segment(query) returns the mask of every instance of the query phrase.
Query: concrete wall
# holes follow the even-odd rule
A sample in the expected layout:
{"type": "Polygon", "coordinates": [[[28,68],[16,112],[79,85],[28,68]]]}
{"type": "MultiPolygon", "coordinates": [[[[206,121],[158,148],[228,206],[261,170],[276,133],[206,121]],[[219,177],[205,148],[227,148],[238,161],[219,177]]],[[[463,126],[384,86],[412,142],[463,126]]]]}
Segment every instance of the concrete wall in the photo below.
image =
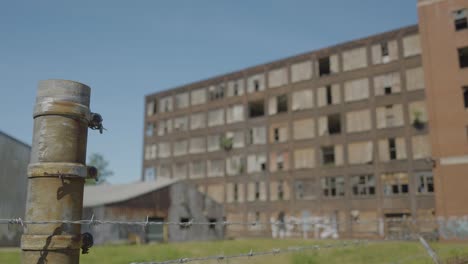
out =
{"type": "MultiPolygon", "coordinates": [[[[0,133],[0,184],[1,188],[0,195],[0,218],[24,218],[25,210],[27,183],[27,168],[29,161],[31,147],[1,132],[0,133]]],[[[0,246],[18,246],[20,241],[21,231],[13,226],[9,228],[7,225],[0,225],[0,246]]]]}

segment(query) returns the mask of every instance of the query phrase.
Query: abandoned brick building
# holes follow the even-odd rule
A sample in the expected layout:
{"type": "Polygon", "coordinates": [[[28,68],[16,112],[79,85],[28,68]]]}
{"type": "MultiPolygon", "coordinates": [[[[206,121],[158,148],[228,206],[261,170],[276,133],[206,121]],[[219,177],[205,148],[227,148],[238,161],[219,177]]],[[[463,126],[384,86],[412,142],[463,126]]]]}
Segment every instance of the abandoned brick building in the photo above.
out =
{"type": "MultiPolygon", "coordinates": [[[[224,204],[227,221],[275,221],[282,211],[289,219],[331,219],[339,234],[345,236],[383,235],[393,228],[377,224],[353,225],[353,221],[408,217],[423,218],[434,217],[435,207],[433,167],[438,163],[432,158],[429,131],[433,125],[429,122],[425,79],[422,61],[421,39],[418,27],[415,25],[264,64],[146,96],[144,143],[143,180],[148,181],[161,177],[186,179],[217,201],[224,204]]],[[[228,226],[228,234],[266,235],[268,227],[255,226],[228,226]]],[[[457,8],[466,23],[466,1],[461,1],[457,8]]],[[[460,50],[465,57],[459,61],[466,66],[467,53],[465,48],[460,50]]],[[[464,89],[465,107],[468,107],[467,88],[464,89]]]]}

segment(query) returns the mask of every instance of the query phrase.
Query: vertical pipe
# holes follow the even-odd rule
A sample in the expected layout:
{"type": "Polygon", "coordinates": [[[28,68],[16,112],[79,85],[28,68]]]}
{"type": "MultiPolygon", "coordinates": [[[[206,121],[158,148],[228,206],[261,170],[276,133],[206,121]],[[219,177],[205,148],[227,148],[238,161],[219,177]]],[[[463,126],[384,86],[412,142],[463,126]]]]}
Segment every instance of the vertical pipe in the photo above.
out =
{"type": "MultiPolygon", "coordinates": [[[[34,113],[34,123],[33,140],[30,164],[28,168],[28,191],[25,217],[27,221],[68,220],[79,220],[82,216],[83,190],[86,174],[86,154],[87,132],[90,115],[89,107],[90,99],[90,88],[82,83],[64,80],[47,80],[39,82],[34,113]]],[[[23,264],[59,264],[74,264],[79,263],[79,253],[81,242],[80,225],[62,224],[43,224],[39,225],[29,224],[26,228],[21,241],[23,264]]]]}

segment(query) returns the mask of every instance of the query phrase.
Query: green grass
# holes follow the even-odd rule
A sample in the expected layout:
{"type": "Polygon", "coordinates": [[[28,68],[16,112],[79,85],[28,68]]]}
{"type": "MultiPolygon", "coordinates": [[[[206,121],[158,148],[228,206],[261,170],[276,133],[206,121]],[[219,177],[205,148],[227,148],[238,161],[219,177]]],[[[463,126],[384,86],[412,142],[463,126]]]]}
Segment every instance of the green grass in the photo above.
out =
{"type": "MultiPolygon", "coordinates": [[[[118,245],[98,246],[91,248],[90,253],[86,255],[81,255],[80,264],[100,264],[104,263],[121,264],[127,264],[132,262],[155,261],[161,261],[189,257],[216,255],[222,254],[227,255],[242,253],[248,253],[251,249],[255,252],[270,250],[274,248],[286,248],[290,246],[299,246],[332,243],[339,243],[339,241],[309,241],[289,239],[285,240],[259,239],[247,239],[243,240],[236,240],[209,242],[194,242],[163,244],[135,245],[118,245]]],[[[232,259],[228,261],[213,261],[201,262],[206,264],[217,263],[227,263],[231,264],[242,263],[257,264],[261,263],[276,264],[308,264],[323,263],[332,264],[345,263],[349,264],[358,263],[389,263],[403,260],[407,263],[431,263],[422,246],[416,242],[370,242],[369,244],[337,248],[313,250],[294,253],[280,254],[272,256],[258,256],[247,259],[247,258],[232,259]],[[413,256],[421,256],[418,258],[412,259],[413,256]]],[[[468,256],[468,244],[432,243],[431,245],[442,259],[455,256],[468,256]]],[[[0,263],[20,263],[20,249],[0,249],[0,263]]]]}

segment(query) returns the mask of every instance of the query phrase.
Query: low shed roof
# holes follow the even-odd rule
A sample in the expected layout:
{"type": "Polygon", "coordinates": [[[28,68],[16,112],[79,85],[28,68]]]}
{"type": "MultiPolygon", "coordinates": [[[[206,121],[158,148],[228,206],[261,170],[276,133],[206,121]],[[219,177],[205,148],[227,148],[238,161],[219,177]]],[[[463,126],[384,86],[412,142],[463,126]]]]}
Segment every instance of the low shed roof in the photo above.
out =
{"type": "Polygon", "coordinates": [[[84,190],[83,207],[93,207],[125,201],[154,191],[168,186],[178,181],[179,180],[173,179],[157,179],[159,180],[148,182],[139,182],[127,184],[111,185],[101,185],[85,186],[84,190]]]}

